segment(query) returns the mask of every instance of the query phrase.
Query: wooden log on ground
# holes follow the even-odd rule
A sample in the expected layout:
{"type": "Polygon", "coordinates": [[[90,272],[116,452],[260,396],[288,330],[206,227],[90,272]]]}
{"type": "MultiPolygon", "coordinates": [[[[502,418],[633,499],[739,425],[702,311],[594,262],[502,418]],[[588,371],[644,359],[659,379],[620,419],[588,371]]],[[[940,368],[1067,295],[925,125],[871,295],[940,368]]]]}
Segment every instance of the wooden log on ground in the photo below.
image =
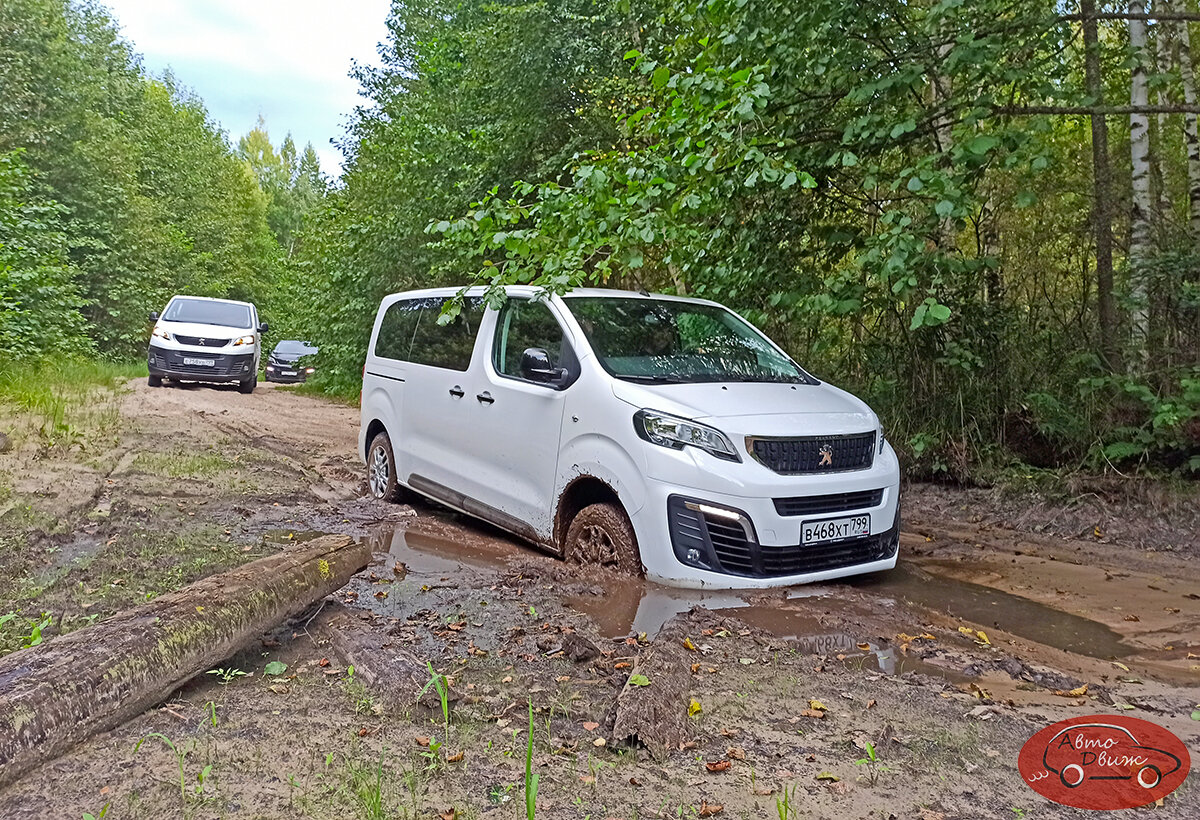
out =
{"type": "Polygon", "coordinates": [[[614,743],[626,743],[635,739],[648,749],[655,760],[663,760],[684,741],[688,732],[687,715],[690,659],[682,643],[693,625],[690,613],[682,613],[670,619],[649,647],[641,652],[622,691],[616,700],[613,736],[614,743]],[[646,685],[634,685],[638,675],[646,679],[646,685]]]}
{"type": "Polygon", "coordinates": [[[59,755],[96,732],[108,730],[161,701],[191,677],[214,666],[254,638],[340,588],[372,559],[369,547],[344,536],[323,536],[283,552],[203,580],[96,624],[0,659],[0,788],[37,766],[59,755]]]}

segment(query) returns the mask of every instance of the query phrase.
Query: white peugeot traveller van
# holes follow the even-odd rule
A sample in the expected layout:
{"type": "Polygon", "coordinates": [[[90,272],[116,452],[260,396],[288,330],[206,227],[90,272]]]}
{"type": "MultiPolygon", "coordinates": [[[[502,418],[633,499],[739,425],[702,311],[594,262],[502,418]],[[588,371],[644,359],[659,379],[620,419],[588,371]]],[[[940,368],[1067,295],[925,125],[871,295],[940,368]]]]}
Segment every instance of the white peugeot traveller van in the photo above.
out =
{"type": "Polygon", "coordinates": [[[247,302],[201,297],[176,295],[169,301],[162,314],[152,313],[148,317],[155,323],[148,348],[149,386],[160,387],[163,379],[226,383],[237,382],[241,393],[252,393],[256,386],[259,368],[261,334],[268,331],[267,323],[260,324],[256,306],[247,302]]]}
{"type": "Polygon", "coordinates": [[[705,300],[592,289],[539,299],[535,287],[510,287],[500,310],[486,307],[481,289],[468,291],[460,315],[450,324],[437,323],[443,306],[457,289],[415,291],[385,296],[375,321],[363,375],[360,444],[373,496],[392,501],[410,490],[492,523],[574,562],[606,564],[676,586],[723,588],[782,586],[890,569],[896,565],[899,537],[899,466],[875,414],[860,400],[811,376],[754,327],[726,308],[705,300]]]}

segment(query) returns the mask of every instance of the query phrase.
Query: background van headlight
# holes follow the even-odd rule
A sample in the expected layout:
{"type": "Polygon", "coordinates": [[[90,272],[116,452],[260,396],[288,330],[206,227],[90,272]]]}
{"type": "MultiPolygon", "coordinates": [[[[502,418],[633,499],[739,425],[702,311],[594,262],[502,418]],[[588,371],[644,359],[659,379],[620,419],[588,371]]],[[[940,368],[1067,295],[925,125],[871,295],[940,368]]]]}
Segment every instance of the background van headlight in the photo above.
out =
{"type": "Polygon", "coordinates": [[[697,422],[652,410],[643,409],[634,414],[635,430],[639,437],[652,443],[674,449],[680,449],[684,446],[692,446],[703,450],[719,458],[732,461],[741,460],[728,437],[719,430],[697,422]]]}
{"type": "Polygon", "coordinates": [[[253,345],[255,338],[253,335],[246,335],[233,340],[233,346],[246,345],[253,345]]]}

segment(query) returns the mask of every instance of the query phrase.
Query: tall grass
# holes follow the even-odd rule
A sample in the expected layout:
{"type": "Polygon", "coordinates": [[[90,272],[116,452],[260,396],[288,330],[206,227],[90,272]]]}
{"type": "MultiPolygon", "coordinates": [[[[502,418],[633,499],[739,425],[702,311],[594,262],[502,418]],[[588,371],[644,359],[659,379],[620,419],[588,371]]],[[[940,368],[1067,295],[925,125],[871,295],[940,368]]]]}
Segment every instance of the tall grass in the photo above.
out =
{"type": "Polygon", "coordinates": [[[146,365],[142,363],[123,363],[99,360],[65,358],[60,360],[0,360],[0,410],[5,405],[18,415],[27,417],[40,434],[53,442],[89,427],[104,426],[105,420],[115,411],[110,400],[127,379],[148,375],[146,365]]]}

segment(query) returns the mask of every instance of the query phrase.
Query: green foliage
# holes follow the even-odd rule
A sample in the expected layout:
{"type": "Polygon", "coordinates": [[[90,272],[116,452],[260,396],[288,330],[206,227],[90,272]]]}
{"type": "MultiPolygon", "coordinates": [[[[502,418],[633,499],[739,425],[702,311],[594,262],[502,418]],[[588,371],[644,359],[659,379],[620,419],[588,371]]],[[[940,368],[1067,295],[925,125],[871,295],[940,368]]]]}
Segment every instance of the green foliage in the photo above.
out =
{"type": "Polygon", "coordinates": [[[150,78],[101,6],[64,0],[5,0],[0,11],[0,158],[0,301],[17,305],[16,317],[0,319],[0,352],[30,355],[88,348],[84,329],[101,352],[123,358],[144,354],[147,315],[175,292],[265,300],[277,273],[279,250],[267,224],[268,201],[250,170],[234,154],[198,99],[179,89],[171,77],[150,78]],[[13,161],[17,149],[31,174],[25,175],[13,161]]]}
{"type": "Polygon", "coordinates": [[[21,358],[49,354],[77,354],[87,352],[91,346],[86,334],[86,323],[80,311],[85,303],[76,282],[77,271],[68,261],[66,240],[62,230],[63,209],[52,201],[38,202],[19,151],[0,155],[0,357],[21,358]]]}
{"type": "Polygon", "coordinates": [[[321,347],[315,386],[345,396],[358,397],[366,341],[381,296],[405,288],[462,283],[461,273],[440,267],[444,255],[430,245],[425,226],[444,215],[461,213],[494,186],[507,187],[513,180],[554,175],[576,153],[599,144],[613,144],[619,136],[609,110],[619,69],[624,18],[608,0],[548,0],[541,2],[478,0],[428,0],[393,5],[382,68],[358,67],[357,76],[372,104],[357,111],[345,144],[348,155],[341,189],[333,192],[305,230],[279,290],[290,314],[272,316],[284,336],[310,339],[321,347]]]}

